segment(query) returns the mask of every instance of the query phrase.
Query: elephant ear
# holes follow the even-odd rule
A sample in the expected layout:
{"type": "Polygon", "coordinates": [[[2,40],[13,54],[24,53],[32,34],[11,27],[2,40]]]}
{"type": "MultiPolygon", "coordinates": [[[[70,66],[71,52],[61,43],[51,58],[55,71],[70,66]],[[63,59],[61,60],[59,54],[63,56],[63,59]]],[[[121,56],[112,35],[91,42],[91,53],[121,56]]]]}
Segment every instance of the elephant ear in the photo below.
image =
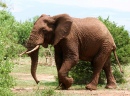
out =
{"type": "Polygon", "coordinates": [[[54,44],[52,45],[55,45],[62,39],[69,35],[71,29],[72,21],[71,17],[65,14],[63,14],[54,18],[57,18],[55,19],[56,21],[55,26],[56,24],[55,33],[54,44]]]}

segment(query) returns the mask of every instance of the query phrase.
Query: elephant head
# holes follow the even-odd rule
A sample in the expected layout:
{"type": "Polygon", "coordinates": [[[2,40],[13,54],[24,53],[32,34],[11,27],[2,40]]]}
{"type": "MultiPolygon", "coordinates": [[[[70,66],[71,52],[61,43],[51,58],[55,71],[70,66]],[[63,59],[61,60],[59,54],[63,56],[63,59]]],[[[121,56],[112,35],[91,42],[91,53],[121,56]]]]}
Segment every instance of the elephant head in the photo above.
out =
{"type": "Polygon", "coordinates": [[[26,45],[27,51],[20,55],[26,54],[25,53],[29,55],[31,58],[31,73],[33,77],[37,84],[39,82],[36,77],[36,72],[38,61],[38,54],[39,46],[41,45],[46,48],[48,47],[48,44],[54,45],[54,46],[59,43],[59,41],[66,37],[70,32],[72,21],[70,16],[66,14],[63,14],[55,16],[50,17],[50,16],[44,14],[40,16],[34,24],[33,28],[30,34],[30,36],[28,40],[26,45]]]}

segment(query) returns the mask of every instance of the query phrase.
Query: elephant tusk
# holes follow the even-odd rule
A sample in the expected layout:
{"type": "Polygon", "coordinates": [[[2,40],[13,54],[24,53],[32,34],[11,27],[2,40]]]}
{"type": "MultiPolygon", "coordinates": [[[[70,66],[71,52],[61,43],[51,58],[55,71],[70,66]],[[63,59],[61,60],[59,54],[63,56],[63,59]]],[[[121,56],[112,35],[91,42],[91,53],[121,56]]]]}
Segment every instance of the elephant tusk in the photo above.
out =
{"type": "Polygon", "coordinates": [[[26,54],[27,51],[24,52],[18,55],[21,56],[25,54],[26,54]]]}
{"type": "Polygon", "coordinates": [[[24,53],[29,54],[33,52],[39,48],[40,46],[41,45],[37,45],[36,47],[31,50],[27,52],[24,53]]]}
{"type": "Polygon", "coordinates": [[[18,55],[21,56],[25,54],[29,54],[38,49],[40,45],[37,45],[36,47],[29,51],[22,52],[22,53],[18,55]]]}

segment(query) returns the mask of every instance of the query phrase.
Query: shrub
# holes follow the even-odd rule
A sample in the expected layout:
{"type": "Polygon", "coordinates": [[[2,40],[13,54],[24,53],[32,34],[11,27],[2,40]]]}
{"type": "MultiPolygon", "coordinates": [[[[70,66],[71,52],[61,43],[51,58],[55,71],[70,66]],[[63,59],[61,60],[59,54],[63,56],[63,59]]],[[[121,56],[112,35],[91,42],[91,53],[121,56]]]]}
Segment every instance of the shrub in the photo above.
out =
{"type": "Polygon", "coordinates": [[[16,34],[14,30],[15,30],[15,25],[14,27],[15,21],[14,17],[10,14],[10,13],[3,10],[0,10],[0,35],[1,33],[0,38],[0,96],[11,96],[12,93],[11,92],[10,88],[14,86],[15,83],[12,76],[11,76],[8,74],[12,71],[13,65],[12,61],[11,63],[11,58],[13,58],[15,54],[13,53],[15,53],[14,49],[15,51],[15,46],[12,46],[15,44],[16,40],[17,37],[16,36],[15,38],[16,34]]]}
{"type": "Polygon", "coordinates": [[[0,96],[14,96],[14,95],[9,88],[4,88],[0,87],[0,96]]]}
{"type": "Polygon", "coordinates": [[[75,84],[84,84],[89,83],[92,75],[92,68],[90,63],[88,62],[83,61],[79,61],[79,63],[71,70],[70,74],[73,78],[74,77],[75,84]]]}
{"type": "Polygon", "coordinates": [[[17,35],[18,39],[18,43],[22,45],[25,45],[26,41],[27,40],[29,36],[31,31],[34,24],[34,23],[38,17],[37,15],[36,17],[35,17],[32,19],[26,20],[25,22],[21,22],[17,23],[16,32],[17,30],[18,37],[17,35]]]}
{"type": "MultiPolygon", "coordinates": [[[[104,18],[99,17],[99,21],[100,19],[107,27],[111,33],[114,39],[115,43],[117,47],[117,51],[116,49],[118,57],[121,63],[121,64],[126,65],[130,62],[130,49],[129,51],[130,45],[130,41],[129,32],[123,28],[125,27],[123,26],[119,26],[114,22],[109,21],[109,17],[106,19],[102,19],[104,18]]],[[[116,63],[116,59],[112,56],[112,63],[116,63]]]]}
{"type": "Polygon", "coordinates": [[[20,24],[19,22],[16,30],[18,34],[18,43],[24,45],[25,45],[26,41],[29,36],[29,34],[32,28],[32,22],[30,21],[26,21],[22,23],[20,21],[20,24]]]}

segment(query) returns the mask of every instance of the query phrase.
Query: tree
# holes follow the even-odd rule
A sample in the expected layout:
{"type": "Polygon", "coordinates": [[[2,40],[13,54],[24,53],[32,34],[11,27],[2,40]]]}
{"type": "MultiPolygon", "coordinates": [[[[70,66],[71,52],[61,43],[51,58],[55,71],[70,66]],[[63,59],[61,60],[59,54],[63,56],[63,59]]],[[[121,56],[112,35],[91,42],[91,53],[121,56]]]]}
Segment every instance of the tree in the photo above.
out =
{"type": "Polygon", "coordinates": [[[2,2],[2,0],[0,0],[0,7],[4,8],[8,8],[7,7],[6,3],[2,2]]]}
{"type": "Polygon", "coordinates": [[[37,20],[38,16],[37,16],[32,19],[27,20],[24,22],[19,22],[18,21],[16,30],[18,34],[18,37],[17,35],[18,38],[18,43],[22,45],[25,45],[26,41],[27,40],[29,36],[35,21],[37,20]]]}
{"type": "Polygon", "coordinates": [[[3,10],[0,10],[0,96],[12,96],[12,94],[10,88],[14,86],[15,82],[14,84],[14,80],[12,76],[10,76],[11,70],[12,72],[13,64],[11,61],[12,57],[14,57],[15,54],[16,56],[16,51],[13,50],[16,50],[15,45],[16,40],[15,36],[16,38],[15,31],[15,20],[13,16],[9,13],[3,10]]]}

